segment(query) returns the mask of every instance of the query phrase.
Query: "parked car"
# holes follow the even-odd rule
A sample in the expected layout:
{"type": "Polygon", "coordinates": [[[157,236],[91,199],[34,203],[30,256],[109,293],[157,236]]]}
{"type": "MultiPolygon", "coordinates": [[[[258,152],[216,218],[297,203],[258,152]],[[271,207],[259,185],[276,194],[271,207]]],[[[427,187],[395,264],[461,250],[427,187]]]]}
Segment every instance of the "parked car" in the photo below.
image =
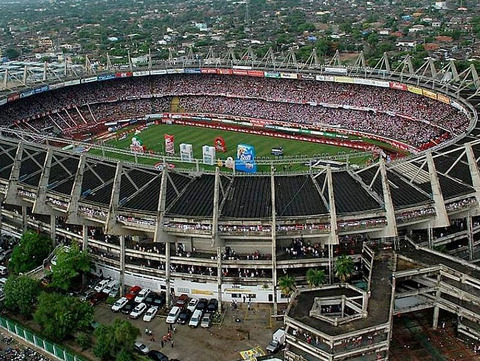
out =
{"type": "Polygon", "coordinates": [[[111,309],[113,312],[117,312],[121,310],[129,301],[126,297],[123,297],[119,299],[112,305],[111,309]]]}
{"type": "Polygon", "coordinates": [[[176,322],[180,313],[181,309],[180,307],[176,306],[174,306],[170,311],[166,319],[166,323],[170,323],[172,324],[176,322]]]}
{"type": "Polygon", "coordinates": [[[104,279],[97,283],[97,284],[94,288],[95,291],[98,292],[102,292],[107,286],[111,280],[109,279],[104,279]]]}
{"type": "Polygon", "coordinates": [[[93,289],[89,288],[80,295],[80,300],[83,301],[87,301],[91,299],[97,292],[93,289]]]}
{"type": "Polygon", "coordinates": [[[0,276],[6,276],[8,273],[8,271],[7,267],[3,266],[0,266],[0,276]]]}
{"type": "Polygon", "coordinates": [[[102,292],[99,292],[94,295],[93,296],[89,301],[92,306],[96,305],[107,299],[108,295],[102,292]]]}
{"type": "Polygon", "coordinates": [[[151,291],[150,289],[146,288],[144,288],[139,292],[135,298],[135,302],[140,303],[144,302],[145,299],[151,291]]]}
{"type": "Polygon", "coordinates": [[[198,302],[196,308],[197,309],[204,311],[205,311],[208,303],[208,300],[205,298],[200,298],[198,302]]]}
{"type": "Polygon", "coordinates": [[[135,308],[137,304],[132,300],[129,300],[121,310],[122,313],[126,314],[130,314],[134,308],[135,308]]]}
{"type": "Polygon", "coordinates": [[[217,299],[212,298],[208,303],[207,307],[206,312],[211,313],[215,313],[217,311],[218,307],[218,303],[217,299]]]}
{"type": "Polygon", "coordinates": [[[147,355],[150,350],[149,349],[145,344],[140,341],[136,341],[134,345],[134,350],[144,355],[147,355]]]}
{"type": "Polygon", "coordinates": [[[134,308],[130,314],[130,318],[136,319],[142,315],[146,310],[147,309],[147,305],[144,303],[140,303],[134,308]]]}
{"type": "Polygon", "coordinates": [[[102,291],[103,292],[108,295],[112,290],[119,287],[119,282],[116,280],[112,280],[108,282],[108,283],[102,291]]]}
{"type": "Polygon", "coordinates": [[[177,320],[177,323],[182,324],[187,324],[189,321],[192,314],[192,313],[189,309],[185,309],[180,312],[180,313],[177,320]]]}
{"type": "Polygon", "coordinates": [[[158,311],[158,308],[154,306],[149,308],[148,309],[143,317],[143,321],[148,322],[149,322],[154,319],[158,311]]]}
{"type": "Polygon", "coordinates": [[[151,350],[147,353],[147,357],[155,361],[169,361],[168,357],[166,355],[159,351],[155,350],[151,350]]]}
{"type": "Polygon", "coordinates": [[[163,291],[161,294],[154,298],[152,306],[155,306],[159,308],[159,309],[163,307],[165,305],[166,299],[166,295],[163,291]]]}
{"type": "Polygon", "coordinates": [[[137,286],[132,286],[134,287],[131,287],[127,294],[126,293],[125,297],[130,300],[134,300],[137,295],[141,290],[141,287],[137,286]]]}
{"type": "Polygon", "coordinates": [[[176,301],[176,303],[175,305],[183,309],[184,308],[188,305],[189,299],[189,298],[187,294],[181,294],[176,301]]]}
{"type": "Polygon", "coordinates": [[[198,301],[198,299],[192,298],[188,304],[187,309],[188,309],[193,313],[195,311],[198,301]]]}
{"type": "Polygon", "coordinates": [[[154,306],[153,305],[155,298],[159,297],[160,296],[156,293],[152,291],[145,297],[145,298],[143,302],[150,306],[154,306]]]}
{"type": "Polygon", "coordinates": [[[202,328],[207,328],[211,327],[212,323],[213,314],[211,313],[205,313],[202,318],[201,323],[202,324],[200,324],[202,328]]]}
{"type": "Polygon", "coordinates": [[[198,309],[194,311],[193,314],[190,319],[189,324],[190,327],[194,327],[194,328],[198,327],[201,321],[203,315],[203,311],[198,309]]]}
{"type": "Polygon", "coordinates": [[[117,297],[119,293],[120,289],[120,285],[118,284],[112,288],[108,294],[109,297],[117,297]]]}
{"type": "Polygon", "coordinates": [[[9,250],[1,250],[0,253],[0,261],[4,261],[8,259],[13,251],[12,249],[7,249],[9,250]]]}

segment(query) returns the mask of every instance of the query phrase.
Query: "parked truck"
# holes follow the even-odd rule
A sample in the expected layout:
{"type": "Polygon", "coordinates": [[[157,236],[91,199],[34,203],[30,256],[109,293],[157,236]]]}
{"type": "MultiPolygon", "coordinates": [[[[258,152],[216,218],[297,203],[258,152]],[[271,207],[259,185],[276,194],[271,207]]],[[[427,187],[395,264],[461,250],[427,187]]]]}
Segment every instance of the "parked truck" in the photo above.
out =
{"type": "Polygon", "coordinates": [[[267,351],[272,354],[277,352],[284,346],[286,337],[285,331],[283,329],[279,329],[273,334],[272,339],[266,348],[267,351]]]}

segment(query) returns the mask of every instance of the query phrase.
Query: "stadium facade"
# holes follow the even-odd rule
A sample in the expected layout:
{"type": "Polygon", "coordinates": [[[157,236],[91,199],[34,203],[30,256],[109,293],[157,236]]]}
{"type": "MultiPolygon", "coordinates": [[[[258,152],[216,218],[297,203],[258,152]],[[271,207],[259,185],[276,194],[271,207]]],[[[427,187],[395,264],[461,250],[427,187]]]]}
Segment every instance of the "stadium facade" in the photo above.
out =
{"type": "Polygon", "coordinates": [[[468,87],[478,80],[475,72],[471,81],[448,68],[434,76],[416,72],[332,66],[318,69],[262,69],[245,66],[228,68],[210,64],[206,66],[171,67],[159,70],[139,69],[128,72],[107,72],[14,91],[0,101],[4,108],[18,100],[51,90],[125,77],[167,76],[171,73],[193,76],[203,70],[249,76],[248,71],[269,72],[304,81],[352,82],[372,87],[386,82],[392,87],[421,89],[423,96],[454,104],[471,122],[466,132],[414,156],[387,164],[384,159],[365,168],[327,169],[300,174],[282,174],[278,173],[247,175],[219,172],[180,172],[135,164],[59,149],[49,143],[48,137],[2,129],[0,140],[0,198],[2,213],[0,228],[17,232],[29,228],[50,232],[53,238],[79,241],[91,254],[96,266],[96,273],[120,279],[122,284],[136,284],[173,295],[184,293],[197,297],[214,297],[225,302],[234,300],[272,303],[277,314],[278,304],[287,304],[291,299],[277,287],[279,278],[286,274],[294,276],[298,286],[306,284],[305,273],[310,268],[324,268],[330,282],[335,280],[334,262],[338,254],[349,253],[356,263],[356,285],[335,285],[318,289],[299,288],[285,313],[288,345],[284,355],[290,360],[342,360],[387,359],[393,315],[428,308],[436,310],[433,325],[437,326],[439,309],[459,315],[458,331],[479,341],[480,273],[473,261],[478,255],[478,222],[480,179],[478,161],[480,154],[474,93],[468,87]],[[432,248],[453,245],[448,256],[432,248]]]}

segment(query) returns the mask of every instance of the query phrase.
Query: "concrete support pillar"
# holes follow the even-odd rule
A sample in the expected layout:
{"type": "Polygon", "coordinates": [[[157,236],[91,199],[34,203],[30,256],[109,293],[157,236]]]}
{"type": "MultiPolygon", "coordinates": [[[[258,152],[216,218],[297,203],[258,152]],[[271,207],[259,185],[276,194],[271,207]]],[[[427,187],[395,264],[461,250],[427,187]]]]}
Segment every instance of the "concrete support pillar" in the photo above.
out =
{"type": "MultiPolygon", "coordinates": [[[[119,236],[120,244],[120,273],[119,281],[120,285],[120,293],[122,296],[125,292],[125,282],[124,278],[125,274],[125,235],[121,235],[119,236]]],[[[88,234],[87,237],[88,239],[88,234]]]]}
{"type": "Polygon", "coordinates": [[[56,217],[53,213],[51,216],[50,214],[50,235],[52,240],[52,244],[54,248],[56,245],[56,217]]]}
{"type": "Polygon", "coordinates": [[[277,268],[277,253],[276,230],[277,229],[276,222],[276,204],[275,183],[274,168],[272,165],[271,172],[271,201],[272,205],[271,207],[272,211],[271,234],[271,241],[272,249],[271,253],[272,267],[272,275],[273,297],[273,315],[278,315],[277,285],[278,281],[277,268]]]}
{"type": "Polygon", "coordinates": [[[473,226],[473,222],[472,217],[469,213],[466,218],[467,234],[468,243],[469,255],[469,259],[471,262],[474,258],[474,245],[473,226]]]}
{"type": "Polygon", "coordinates": [[[329,278],[329,282],[332,283],[333,279],[333,267],[334,269],[333,260],[333,246],[339,244],[337,219],[334,193],[333,182],[333,178],[331,168],[329,164],[327,167],[327,177],[328,194],[329,198],[328,200],[329,204],[330,222],[330,233],[328,241],[328,251],[329,261],[328,266],[329,278]]]}
{"type": "Polygon", "coordinates": [[[429,224],[427,230],[428,241],[428,245],[430,249],[433,249],[433,229],[430,223],[429,224]]]}
{"type": "MultiPolygon", "coordinates": [[[[83,250],[86,251],[88,250],[88,229],[87,225],[83,225],[82,228],[82,236],[83,246],[83,250]]],[[[123,294],[122,292],[121,294],[123,294]]]]}
{"type": "Polygon", "coordinates": [[[434,330],[438,328],[439,313],[440,309],[438,306],[436,306],[434,307],[433,320],[432,327],[434,330]]]}
{"type": "Polygon", "coordinates": [[[166,303],[169,307],[170,305],[172,300],[171,299],[171,293],[170,289],[171,285],[170,284],[170,253],[171,255],[170,248],[170,243],[167,241],[165,244],[165,264],[166,284],[166,303]]]}
{"type": "Polygon", "coordinates": [[[26,205],[22,205],[21,210],[22,208],[22,224],[23,230],[25,233],[28,229],[28,222],[27,207],[26,205]]]}
{"type": "Polygon", "coordinates": [[[431,186],[433,200],[436,213],[436,219],[433,221],[434,227],[449,227],[450,223],[443,196],[441,189],[440,184],[433,157],[431,152],[428,152],[426,156],[427,160],[431,186]]]}
{"type": "MultiPolygon", "coordinates": [[[[437,329],[438,325],[438,321],[440,308],[437,306],[435,306],[434,309],[433,319],[432,326],[433,329],[437,329]]],[[[439,285],[441,281],[441,275],[440,272],[437,276],[437,289],[435,297],[435,305],[437,305],[439,300],[441,296],[441,292],[439,288],[439,285]]]]}
{"type": "Polygon", "coordinates": [[[384,237],[397,237],[398,233],[396,220],[395,211],[388,181],[388,177],[384,158],[380,156],[380,171],[382,182],[382,187],[384,199],[384,204],[387,223],[384,232],[384,237]]]}
{"type": "Polygon", "coordinates": [[[218,310],[221,314],[222,310],[222,298],[223,300],[222,293],[222,250],[220,246],[218,246],[217,249],[217,285],[218,305],[218,310]]]}
{"type": "Polygon", "coordinates": [[[2,230],[2,213],[3,203],[4,197],[3,199],[3,194],[1,194],[0,197],[0,230],[2,230]]]}
{"type": "Polygon", "coordinates": [[[212,224],[212,229],[211,238],[212,246],[216,246],[217,252],[217,294],[219,309],[221,313],[222,297],[222,267],[221,246],[224,244],[218,235],[219,205],[220,199],[220,171],[217,166],[215,173],[214,194],[213,201],[212,224]]]}
{"type": "Polygon", "coordinates": [[[471,143],[467,143],[465,146],[467,158],[468,162],[472,180],[472,184],[475,190],[475,195],[478,203],[480,204],[480,173],[478,165],[476,161],[476,157],[473,150],[472,145],[471,143]]]}
{"type": "Polygon", "coordinates": [[[110,234],[118,234],[119,227],[117,221],[117,213],[119,205],[120,190],[121,180],[123,172],[123,161],[118,161],[115,176],[113,183],[111,197],[108,214],[105,223],[105,233],[110,234]]]}

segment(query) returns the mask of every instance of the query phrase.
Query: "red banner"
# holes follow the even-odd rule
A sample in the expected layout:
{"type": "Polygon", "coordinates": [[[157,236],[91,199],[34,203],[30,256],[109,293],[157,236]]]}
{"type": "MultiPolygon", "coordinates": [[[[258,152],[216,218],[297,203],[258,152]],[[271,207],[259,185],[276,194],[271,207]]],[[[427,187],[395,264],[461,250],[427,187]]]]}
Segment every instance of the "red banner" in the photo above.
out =
{"type": "Polygon", "coordinates": [[[174,135],[170,135],[166,134],[164,135],[165,145],[165,153],[169,154],[173,154],[175,153],[174,146],[174,135]]]}
{"type": "Polygon", "coordinates": [[[227,149],[224,138],[219,136],[217,137],[216,137],[214,141],[214,145],[216,152],[226,152],[227,150],[227,149]]]}

